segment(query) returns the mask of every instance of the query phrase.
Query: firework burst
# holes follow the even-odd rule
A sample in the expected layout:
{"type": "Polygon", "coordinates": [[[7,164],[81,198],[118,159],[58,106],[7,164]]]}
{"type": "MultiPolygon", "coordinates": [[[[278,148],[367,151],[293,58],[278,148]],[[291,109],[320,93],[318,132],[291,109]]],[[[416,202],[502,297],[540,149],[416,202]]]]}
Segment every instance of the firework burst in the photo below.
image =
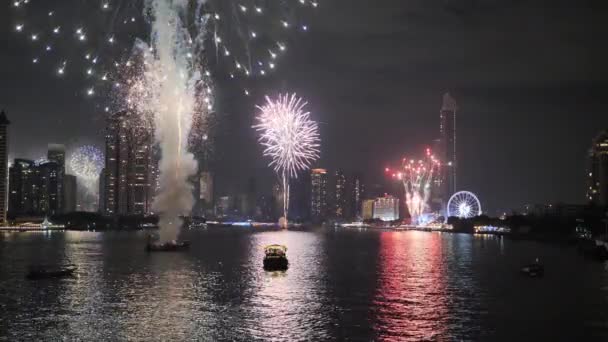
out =
{"type": "MultiPolygon", "coordinates": [[[[424,214],[428,212],[429,208],[428,204],[434,182],[439,175],[440,163],[435,157],[430,149],[427,148],[424,159],[417,159],[404,158],[402,162],[402,170],[397,172],[392,173],[392,177],[402,181],[404,187],[406,204],[409,213],[413,224],[420,224],[419,218],[424,214]]],[[[386,169],[387,172],[393,172],[389,169],[386,169]]]]}
{"type": "Polygon", "coordinates": [[[289,179],[297,176],[298,172],[309,168],[312,162],[319,158],[320,141],[317,123],[310,118],[310,113],[305,110],[307,103],[295,95],[283,94],[274,99],[266,96],[266,104],[258,107],[259,113],[256,119],[257,123],[252,127],[260,133],[259,142],[264,148],[264,155],[271,159],[270,165],[282,179],[284,195],[284,216],[286,220],[289,203],[289,179]]]}
{"type": "Polygon", "coordinates": [[[84,180],[95,180],[99,177],[104,164],[104,154],[95,146],[86,145],[79,148],[71,155],[69,165],[73,173],[84,180]]]}

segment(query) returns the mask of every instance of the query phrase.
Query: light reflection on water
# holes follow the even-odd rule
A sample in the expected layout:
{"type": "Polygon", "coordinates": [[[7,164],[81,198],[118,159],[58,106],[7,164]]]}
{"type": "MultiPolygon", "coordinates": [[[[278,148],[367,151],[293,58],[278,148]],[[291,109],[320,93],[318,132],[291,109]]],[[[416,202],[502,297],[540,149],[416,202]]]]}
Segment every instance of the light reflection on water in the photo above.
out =
{"type": "Polygon", "coordinates": [[[444,336],[447,323],[447,289],[445,264],[442,259],[441,240],[437,239],[434,235],[421,232],[413,232],[409,235],[397,234],[390,232],[381,232],[380,237],[380,271],[378,277],[378,287],[374,301],[377,323],[375,329],[379,335],[384,335],[387,340],[410,340],[414,341],[435,339],[439,336],[444,336]]]}
{"type": "Polygon", "coordinates": [[[47,234],[27,233],[0,235],[0,340],[241,340],[379,340],[396,341],[413,340],[516,340],[524,336],[539,340],[589,338],[602,339],[608,337],[607,320],[608,274],[602,265],[579,258],[574,250],[559,246],[455,234],[329,230],[265,232],[254,233],[246,230],[219,229],[185,233],[194,244],[187,253],[144,253],[145,234],[72,232],[47,234]],[[78,264],[78,278],[55,281],[26,281],[23,276],[29,264],[59,264],[68,262],[78,264]],[[262,270],[263,246],[272,243],[287,244],[290,267],[286,272],[273,273],[262,270]],[[534,280],[519,276],[518,269],[521,264],[540,256],[548,270],[544,279],[534,280]]]}

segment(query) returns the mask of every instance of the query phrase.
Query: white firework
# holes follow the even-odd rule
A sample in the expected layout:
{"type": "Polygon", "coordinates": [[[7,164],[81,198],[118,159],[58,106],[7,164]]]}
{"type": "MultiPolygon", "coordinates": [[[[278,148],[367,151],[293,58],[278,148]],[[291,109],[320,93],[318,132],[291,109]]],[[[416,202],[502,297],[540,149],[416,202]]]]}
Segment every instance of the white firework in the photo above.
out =
{"type": "Polygon", "coordinates": [[[286,220],[289,203],[289,179],[297,176],[298,172],[308,169],[312,163],[319,158],[320,140],[317,123],[310,118],[310,112],[305,110],[307,103],[295,94],[283,94],[274,99],[267,96],[265,105],[257,107],[260,113],[256,118],[257,123],[253,127],[260,133],[259,142],[264,148],[264,155],[271,158],[269,166],[273,167],[282,180],[284,195],[284,216],[286,220]]]}
{"type": "Polygon", "coordinates": [[[69,163],[72,172],[77,176],[85,180],[94,180],[99,177],[104,164],[104,155],[97,147],[86,145],[88,146],[83,146],[76,150],[71,156],[69,163]]]}

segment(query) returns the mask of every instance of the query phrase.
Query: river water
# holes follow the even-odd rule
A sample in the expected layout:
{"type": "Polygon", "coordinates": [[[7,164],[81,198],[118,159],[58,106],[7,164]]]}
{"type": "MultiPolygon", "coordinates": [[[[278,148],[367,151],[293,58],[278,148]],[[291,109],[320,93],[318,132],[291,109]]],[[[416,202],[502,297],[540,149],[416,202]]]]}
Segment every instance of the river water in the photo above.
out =
{"type": "Polygon", "coordinates": [[[531,340],[572,341],[608,340],[608,269],[605,264],[583,259],[573,247],[460,234],[329,229],[259,232],[243,228],[219,228],[184,232],[184,237],[192,241],[191,251],[181,253],[144,253],[145,232],[73,232],[0,234],[0,340],[10,341],[29,340],[37,341],[76,340],[96,341],[219,340],[245,341],[264,340],[289,341],[361,340],[396,341],[445,341],[466,340],[518,341],[531,340]],[[79,268],[74,279],[28,281],[24,277],[29,265],[75,263],[79,268]],[[262,268],[263,245],[277,243],[288,245],[289,271],[282,273],[265,272],[262,268]],[[538,257],[545,265],[545,276],[538,280],[519,275],[519,268],[538,257]]]}

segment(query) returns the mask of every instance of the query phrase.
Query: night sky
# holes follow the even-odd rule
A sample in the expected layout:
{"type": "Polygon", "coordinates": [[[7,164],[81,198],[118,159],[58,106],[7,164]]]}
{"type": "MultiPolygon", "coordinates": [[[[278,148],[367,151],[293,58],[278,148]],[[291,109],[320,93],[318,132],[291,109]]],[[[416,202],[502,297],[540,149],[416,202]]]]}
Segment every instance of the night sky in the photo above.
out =
{"type": "MultiPolygon", "coordinates": [[[[316,165],[334,170],[340,166],[348,174],[362,172],[368,183],[381,181],[383,167],[396,164],[404,155],[417,156],[438,137],[441,97],[448,90],[458,102],[457,143],[459,163],[458,188],[474,191],[491,214],[530,203],[557,202],[584,203],[586,156],[592,138],[608,125],[608,48],[605,42],[608,35],[608,5],[607,1],[437,0],[320,0],[320,9],[310,22],[310,33],[298,35],[275,76],[260,81],[252,97],[237,96],[234,84],[222,83],[218,140],[215,149],[220,183],[245,186],[248,176],[271,179],[251,128],[255,103],[261,103],[263,92],[294,91],[309,100],[313,118],[321,122],[322,158],[316,165]]],[[[0,9],[0,105],[12,120],[10,156],[36,158],[44,155],[47,143],[63,143],[71,147],[86,143],[103,144],[104,116],[94,102],[82,96],[82,84],[58,79],[48,70],[33,67],[31,45],[13,32],[12,10],[5,1],[0,9]]]]}

